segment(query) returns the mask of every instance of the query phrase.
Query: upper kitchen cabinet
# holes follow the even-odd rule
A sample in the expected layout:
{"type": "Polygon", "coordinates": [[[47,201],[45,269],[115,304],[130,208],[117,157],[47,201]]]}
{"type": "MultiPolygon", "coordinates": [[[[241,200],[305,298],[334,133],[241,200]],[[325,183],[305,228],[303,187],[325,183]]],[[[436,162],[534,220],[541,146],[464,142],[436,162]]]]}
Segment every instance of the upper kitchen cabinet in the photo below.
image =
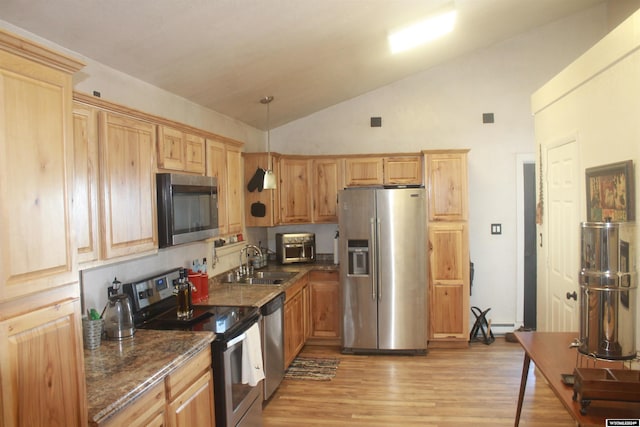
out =
{"type": "Polygon", "coordinates": [[[312,221],[315,223],[338,223],[337,208],[337,192],[340,187],[341,175],[341,162],[334,158],[314,158],[312,161],[312,171],[313,183],[311,195],[312,195],[313,213],[312,221]]]}
{"type": "Polygon", "coordinates": [[[242,204],[243,200],[242,183],[242,144],[213,139],[206,139],[206,172],[208,176],[216,177],[218,182],[218,215],[220,235],[236,234],[242,232],[242,204]]]}
{"type": "Polygon", "coordinates": [[[99,232],[98,195],[99,191],[98,172],[99,171],[97,109],[78,103],[74,103],[73,111],[74,191],[74,226],[76,234],[78,261],[82,263],[99,259],[99,232]]]}
{"type": "Polygon", "coordinates": [[[155,125],[148,122],[101,110],[99,114],[100,177],[102,220],[102,252],[106,258],[111,258],[154,250],[158,247],[157,237],[156,188],[155,125]]]}
{"type": "Polygon", "coordinates": [[[283,156],[280,160],[280,178],[279,183],[281,215],[281,221],[284,224],[299,223],[310,223],[312,218],[311,205],[310,179],[311,161],[307,158],[287,157],[283,156]]]}
{"type": "Polygon", "coordinates": [[[179,129],[163,125],[158,126],[158,168],[182,172],[191,172],[200,174],[204,174],[205,170],[205,138],[194,134],[185,132],[179,129]]]}
{"type": "Polygon", "coordinates": [[[468,203],[467,150],[452,150],[448,151],[424,151],[426,165],[429,196],[429,221],[459,221],[468,219],[468,203]]]}
{"type": "MultiPolygon", "coordinates": [[[[279,196],[279,190],[259,190],[263,187],[254,182],[263,176],[264,170],[268,168],[268,157],[267,153],[243,153],[244,161],[244,179],[243,183],[245,206],[245,225],[248,227],[260,227],[277,225],[280,221],[279,196]]],[[[271,152],[272,169],[277,177],[279,176],[279,156],[271,152]]]]}
{"type": "Polygon", "coordinates": [[[384,185],[421,185],[423,176],[422,165],[422,156],[417,154],[415,155],[392,157],[385,157],[383,160],[383,165],[384,185]]]}
{"type": "Polygon", "coordinates": [[[75,240],[72,229],[73,178],[72,101],[72,85],[71,74],[81,68],[82,64],[68,57],[54,53],[29,41],[0,30],[0,156],[0,297],[2,301],[77,281],[75,240]]]}
{"type": "Polygon", "coordinates": [[[344,162],[345,162],[345,187],[358,186],[369,186],[382,185],[384,181],[383,174],[383,157],[371,156],[373,157],[347,157],[344,162]]]}
{"type": "Polygon", "coordinates": [[[42,425],[86,426],[87,412],[81,328],[81,311],[76,260],[76,246],[73,229],[74,216],[73,165],[72,74],[83,66],[80,62],[0,30],[0,236],[0,380],[0,426],[42,425]]]}

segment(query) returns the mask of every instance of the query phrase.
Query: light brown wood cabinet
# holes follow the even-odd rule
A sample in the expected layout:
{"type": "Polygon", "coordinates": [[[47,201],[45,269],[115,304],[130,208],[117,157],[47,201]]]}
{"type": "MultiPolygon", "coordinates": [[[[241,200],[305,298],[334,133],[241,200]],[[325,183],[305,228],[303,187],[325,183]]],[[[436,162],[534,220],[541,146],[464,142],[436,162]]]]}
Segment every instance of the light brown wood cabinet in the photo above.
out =
{"type": "Polygon", "coordinates": [[[383,157],[348,157],[344,160],[345,164],[345,187],[360,186],[369,186],[382,185],[384,181],[383,172],[383,157]]]}
{"type": "MultiPolygon", "coordinates": [[[[244,165],[244,180],[242,184],[242,188],[244,193],[245,209],[245,225],[248,227],[257,227],[274,226],[280,223],[279,189],[258,191],[257,189],[253,191],[248,191],[247,186],[256,173],[259,168],[263,170],[267,168],[268,157],[267,153],[243,153],[244,165]],[[260,204],[264,205],[265,212],[265,216],[257,216],[253,214],[251,206],[260,204]]],[[[271,153],[272,169],[278,178],[279,176],[279,162],[277,154],[271,153]]]]}
{"type": "Polygon", "coordinates": [[[167,376],[126,407],[102,423],[91,423],[97,427],[140,426],[160,426],[177,427],[204,426],[215,426],[215,420],[213,400],[213,377],[211,369],[211,350],[208,346],[167,376]]]}
{"type": "Polygon", "coordinates": [[[161,125],[158,128],[158,168],[183,172],[191,172],[200,174],[204,174],[205,170],[205,138],[201,136],[190,133],[169,126],[161,125]]]}
{"type": "Polygon", "coordinates": [[[285,224],[298,223],[310,223],[312,218],[311,201],[311,172],[311,161],[307,158],[293,158],[284,156],[280,158],[280,170],[279,185],[280,197],[281,223],[285,224]]]}
{"type": "Polygon", "coordinates": [[[310,324],[311,328],[310,335],[312,339],[328,340],[332,343],[339,343],[341,335],[341,318],[342,314],[341,305],[341,297],[339,281],[339,275],[337,271],[319,271],[311,270],[309,274],[310,314],[310,324]]]}
{"type": "Polygon", "coordinates": [[[77,250],[73,231],[73,163],[72,74],[84,65],[69,57],[56,53],[25,39],[0,30],[0,123],[0,219],[0,371],[0,426],[49,425],[84,426],[87,422],[87,411],[81,326],[81,314],[76,257],[77,250]]]}
{"type": "Polygon", "coordinates": [[[414,155],[410,156],[386,157],[383,160],[383,179],[384,185],[421,185],[423,181],[423,169],[422,165],[423,161],[423,156],[419,155],[414,155]]]}
{"type": "Polygon", "coordinates": [[[309,310],[308,281],[308,275],[306,274],[286,290],[286,296],[283,313],[284,319],[284,368],[286,369],[296,357],[304,345],[309,332],[308,314],[309,310]]]}
{"type": "Polygon", "coordinates": [[[426,152],[426,161],[428,173],[429,204],[428,211],[430,221],[466,221],[468,217],[468,201],[467,150],[460,150],[456,151],[436,151],[426,152]]]}
{"type": "Polygon", "coordinates": [[[148,122],[101,110],[99,114],[99,143],[100,171],[102,242],[102,253],[106,258],[110,258],[156,250],[158,246],[157,237],[156,196],[156,162],[155,153],[156,139],[155,125],[148,122]]]}
{"type": "Polygon", "coordinates": [[[340,187],[341,167],[340,169],[341,162],[335,158],[313,158],[312,163],[312,176],[313,182],[311,194],[313,211],[312,220],[313,223],[338,223],[337,206],[337,194],[340,187]]]}
{"type": "Polygon", "coordinates": [[[206,139],[206,175],[218,178],[218,199],[219,231],[222,236],[242,232],[243,226],[242,205],[243,201],[242,180],[242,154],[240,145],[213,139],[206,139]]]}
{"type": "Polygon", "coordinates": [[[35,49],[31,42],[0,32],[0,102],[0,139],[2,147],[0,154],[0,262],[0,301],[48,289],[78,280],[75,266],[76,248],[72,227],[73,163],[71,73],[81,65],[65,57],[60,57],[41,48],[33,52],[22,52],[22,46],[35,49]],[[42,57],[35,60],[29,59],[35,54],[42,57]],[[44,65],[55,60],[55,66],[44,65]],[[68,69],[56,68],[64,66],[68,69]]]}
{"type": "Polygon", "coordinates": [[[469,340],[470,278],[469,242],[467,216],[467,150],[447,151],[425,152],[426,176],[429,189],[429,219],[428,226],[429,248],[429,282],[428,286],[429,316],[429,347],[462,347],[467,345],[469,340]]]}
{"type": "MultiPolygon", "coordinates": [[[[2,392],[0,425],[9,426],[52,425],[77,426],[85,426],[87,422],[87,411],[81,324],[81,310],[79,298],[68,298],[57,302],[55,297],[48,304],[35,308],[28,304],[30,312],[0,321],[0,384],[2,392]]],[[[46,294],[36,302],[42,304],[46,294]]],[[[1,309],[6,314],[5,306],[1,309]]]]}
{"type": "Polygon", "coordinates": [[[165,421],[165,411],[166,403],[164,383],[160,382],[151,389],[146,392],[133,403],[103,423],[92,423],[92,426],[101,427],[117,427],[122,426],[143,427],[161,427],[167,425],[165,421]]]}
{"type": "Polygon", "coordinates": [[[99,211],[98,206],[99,182],[98,173],[99,169],[97,109],[78,103],[74,103],[73,110],[73,125],[74,177],[74,226],[76,234],[78,255],[78,262],[83,263],[100,259],[99,211]]]}
{"type": "Polygon", "coordinates": [[[167,426],[172,427],[207,426],[215,426],[214,408],[213,404],[214,398],[213,378],[211,370],[211,349],[207,347],[192,359],[165,379],[167,399],[167,426]]]}

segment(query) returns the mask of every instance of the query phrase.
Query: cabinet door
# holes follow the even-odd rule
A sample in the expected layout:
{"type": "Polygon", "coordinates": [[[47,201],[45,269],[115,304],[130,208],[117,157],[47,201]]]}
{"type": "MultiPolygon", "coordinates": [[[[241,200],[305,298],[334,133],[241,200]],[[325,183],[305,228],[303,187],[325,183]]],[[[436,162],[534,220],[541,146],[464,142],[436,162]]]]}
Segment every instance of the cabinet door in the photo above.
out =
{"type": "Polygon", "coordinates": [[[87,426],[87,413],[82,342],[80,301],[76,298],[62,301],[0,322],[0,380],[2,400],[0,400],[0,424],[6,426],[87,426]]]}
{"type": "Polygon", "coordinates": [[[341,315],[340,292],[339,281],[337,272],[319,272],[312,271],[309,278],[310,302],[311,337],[316,338],[340,338],[341,324],[341,315]]]}
{"type": "Polygon", "coordinates": [[[452,153],[427,154],[427,162],[429,197],[429,221],[454,221],[467,220],[468,214],[467,199],[468,193],[466,152],[456,152],[452,153]]]}
{"type": "Polygon", "coordinates": [[[417,156],[393,157],[384,158],[384,185],[418,185],[422,184],[422,178],[423,174],[422,169],[422,156],[415,155],[417,156]]]}
{"type": "Polygon", "coordinates": [[[100,125],[100,183],[102,200],[101,207],[102,211],[103,253],[106,258],[110,258],[149,251],[157,248],[156,187],[155,130],[153,124],[111,113],[101,112],[99,117],[100,125]]]}
{"type": "Polygon", "coordinates": [[[186,165],[185,152],[186,154],[185,143],[182,131],[177,129],[166,126],[158,126],[158,168],[180,171],[184,171],[186,165]]]}
{"type": "Polygon", "coordinates": [[[188,172],[192,172],[200,174],[204,174],[205,170],[205,140],[203,137],[196,135],[186,133],[188,134],[184,134],[184,144],[185,156],[184,154],[185,161],[184,170],[188,172]]]}
{"type": "Polygon", "coordinates": [[[213,379],[210,369],[203,374],[183,392],[177,397],[169,403],[167,425],[171,427],[215,426],[214,416],[213,395],[213,379]]]}
{"type": "Polygon", "coordinates": [[[310,160],[304,159],[290,158],[282,157],[280,160],[280,193],[281,219],[282,223],[311,223],[311,218],[310,171],[310,160]]]}
{"type": "Polygon", "coordinates": [[[468,232],[466,223],[456,223],[442,224],[436,223],[429,225],[429,253],[430,259],[429,266],[430,278],[429,282],[430,330],[430,338],[435,339],[439,338],[468,340],[469,302],[469,267],[468,232]]]}
{"type": "Polygon", "coordinates": [[[313,187],[312,191],[313,205],[313,223],[337,223],[338,219],[337,212],[337,196],[340,173],[338,159],[314,159],[312,163],[313,187]]]}
{"type": "Polygon", "coordinates": [[[74,226],[76,237],[79,263],[85,262],[99,259],[98,192],[98,167],[99,163],[98,150],[98,137],[97,110],[75,102],[73,110],[74,147],[74,226]]]}
{"type": "Polygon", "coordinates": [[[345,186],[362,186],[383,185],[383,159],[380,157],[365,157],[361,158],[345,158],[345,186]]]}
{"type": "Polygon", "coordinates": [[[73,161],[71,75],[0,50],[0,160],[0,301],[9,299],[77,281],[75,240],[72,231],[72,197],[73,161]]]}
{"type": "Polygon", "coordinates": [[[298,350],[303,346],[299,343],[304,342],[304,333],[303,318],[304,314],[302,289],[290,298],[284,305],[284,368],[287,369],[298,353],[298,350]]]}
{"type": "Polygon", "coordinates": [[[242,209],[243,203],[242,178],[243,174],[241,146],[227,145],[226,150],[226,166],[227,178],[226,182],[227,188],[227,214],[228,230],[229,234],[234,234],[241,233],[243,229],[243,213],[242,209]]]}
{"type": "Polygon", "coordinates": [[[211,139],[207,139],[206,144],[206,155],[207,175],[213,177],[217,177],[218,193],[218,209],[219,231],[221,236],[229,234],[227,210],[227,201],[228,197],[227,188],[226,145],[222,142],[211,139]]]}

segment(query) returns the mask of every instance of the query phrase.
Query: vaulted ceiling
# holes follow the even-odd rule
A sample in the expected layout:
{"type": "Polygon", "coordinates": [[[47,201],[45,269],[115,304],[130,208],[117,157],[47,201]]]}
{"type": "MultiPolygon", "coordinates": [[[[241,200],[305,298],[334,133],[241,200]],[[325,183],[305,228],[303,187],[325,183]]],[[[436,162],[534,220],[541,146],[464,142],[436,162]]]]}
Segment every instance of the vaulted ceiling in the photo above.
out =
{"type": "Polygon", "coordinates": [[[264,106],[258,102],[263,96],[272,95],[276,98],[271,105],[271,128],[276,127],[417,73],[461,55],[487,46],[593,6],[603,0],[111,0],[1,0],[0,19],[87,57],[216,111],[261,129],[266,127],[264,106]],[[392,31],[454,4],[459,14],[453,33],[414,51],[393,55],[389,52],[386,37],[392,31]]]}

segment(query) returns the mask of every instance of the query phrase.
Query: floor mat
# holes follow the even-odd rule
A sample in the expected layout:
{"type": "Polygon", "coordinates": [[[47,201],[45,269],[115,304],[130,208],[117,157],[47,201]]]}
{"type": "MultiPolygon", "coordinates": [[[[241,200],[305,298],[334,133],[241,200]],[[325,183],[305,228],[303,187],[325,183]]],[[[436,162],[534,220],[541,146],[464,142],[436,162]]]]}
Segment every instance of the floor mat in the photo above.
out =
{"type": "Polygon", "coordinates": [[[318,358],[296,357],[285,373],[285,378],[290,379],[325,381],[329,381],[335,376],[340,360],[338,359],[318,358]]]}

